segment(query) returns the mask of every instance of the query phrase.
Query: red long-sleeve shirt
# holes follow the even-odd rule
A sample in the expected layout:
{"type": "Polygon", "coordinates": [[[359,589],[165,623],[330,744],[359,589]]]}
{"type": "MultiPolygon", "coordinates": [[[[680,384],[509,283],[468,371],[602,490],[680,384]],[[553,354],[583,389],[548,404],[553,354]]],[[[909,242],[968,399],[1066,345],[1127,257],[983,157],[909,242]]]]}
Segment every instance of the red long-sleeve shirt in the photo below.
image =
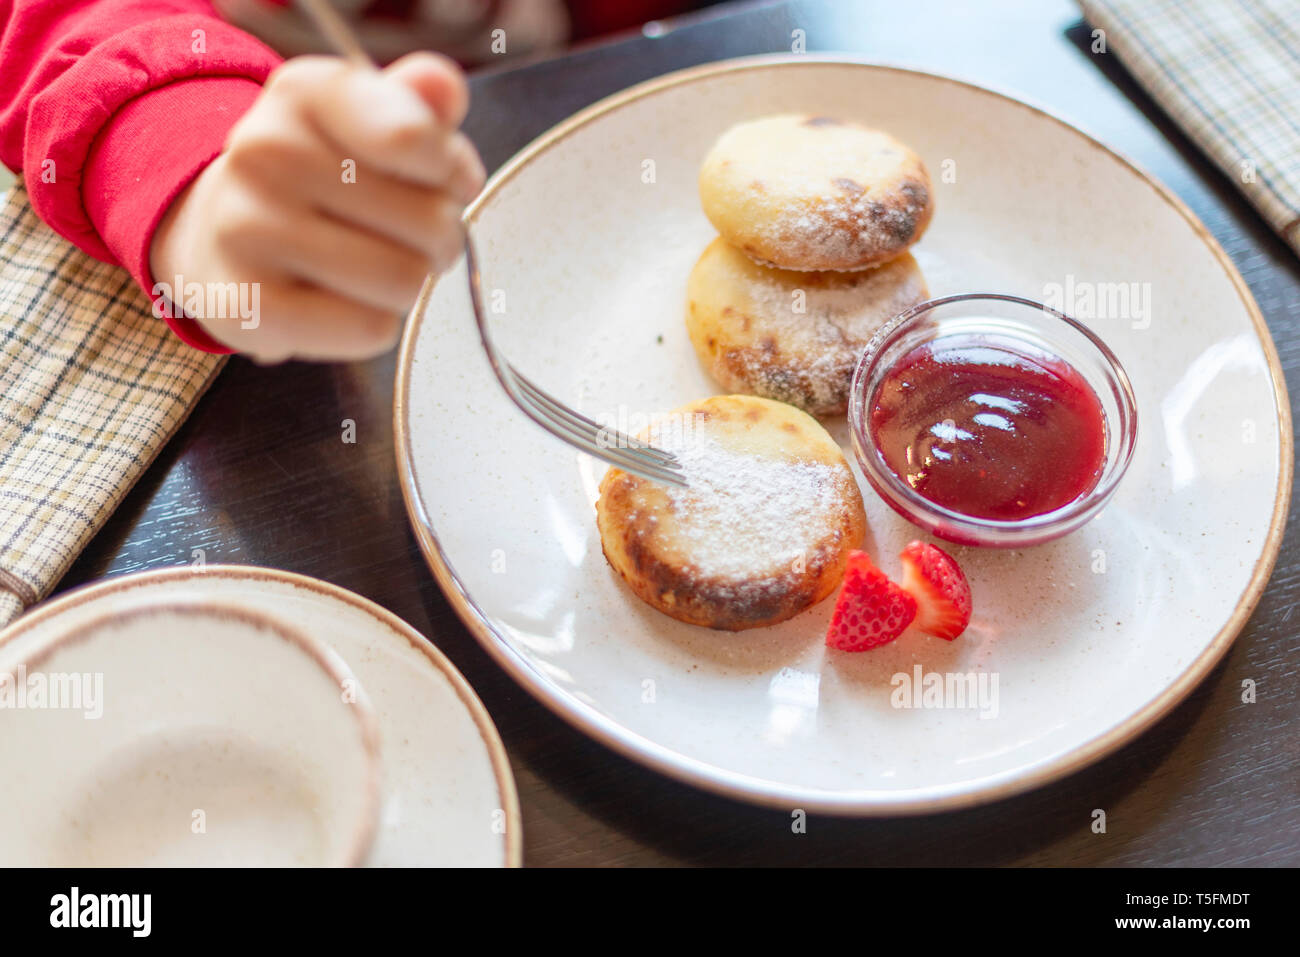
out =
{"type": "MultiPolygon", "coordinates": [[[[23,175],[35,210],[46,223],[95,258],[123,265],[147,292],[154,286],[148,259],[152,236],[171,202],[221,150],[230,128],[252,103],[268,74],[281,60],[268,46],[218,18],[209,0],[0,0],[0,162],[23,175]]],[[[227,352],[185,316],[166,320],[184,341],[210,351],[227,352]]]]}

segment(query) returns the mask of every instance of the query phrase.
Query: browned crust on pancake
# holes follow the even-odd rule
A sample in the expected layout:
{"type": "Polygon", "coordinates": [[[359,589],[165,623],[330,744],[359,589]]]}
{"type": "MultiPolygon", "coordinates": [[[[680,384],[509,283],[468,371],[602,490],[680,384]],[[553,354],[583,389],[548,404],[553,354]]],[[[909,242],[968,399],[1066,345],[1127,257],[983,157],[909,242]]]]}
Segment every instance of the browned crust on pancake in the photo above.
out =
{"type": "Polygon", "coordinates": [[[733,346],[718,349],[709,367],[711,373],[727,391],[750,393],[788,403],[817,415],[837,415],[846,412],[849,389],[859,351],[838,351],[827,361],[830,369],[814,375],[795,358],[788,356],[771,340],[759,347],[733,346]],[[822,375],[833,375],[844,381],[842,396],[836,403],[824,403],[818,398],[817,378],[822,375]]]}
{"type": "Polygon", "coordinates": [[[780,323],[774,324],[750,299],[745,277],[717,269],[716,260],[708,261],[715,248],[730,249],[716,239],[701,256],[688,284],[687,329],[697,353],[713,377],[726,391],[755,395],[787,403],[818,416],[840,415],[846,412],[851,383],[859,357],[875,332],[894,316],[924,300],[929,294],[925,279],[914,259],[908,253],[871,269],[849,273],[829,271],[799,273],[761,267],[773,283],[784,282],[808,294],[807,326],[823,334],[815,360],[792,346],[807,346],[806,342],[792,342],[780,323]],[[853,294],[860,290],[863,309],[857,317],[817,317],[815,295],[821,289],[853,294]],[[734,303],[718,308],[719,300],[734,303]]]}
{"type": "MultiPolygon", "coordinates": [[[[734,582],[697,574],[691,567],[665,563],[653,549],[645,546],[646,525],[635,522],[624,524],[615,532],[610,526],[606,511],[597,511],[604,555],[629,588],[642,600],[676,620],[720,630],[735,631],[775,624],[790,618],[826,598],[842,579],[849,550],[861,542],[867,522],[859,501],[856,508],[845,506],[843,519],[832,538],[808,557],[802,572],[791,568],[779,575],[734,582]],[[616,535],[630,568],[617,556],[611,556],[606,540],[616,535]]],[[[601,496],[611,510],[626,517],[631,490],[646,480],[614,469],[601,483],[601,496]]]]}
{"type": "Polygon", "coordinates": [[[901,254],[921,239],[933,219],[932,189],[927,171],[918,159],[908,175],[886,188],[846,188],[847,179],[838,178],[831,184],[852,198],[852,203],[831,201],[813,204],[805,208],[806,225],[785,224],[770,240],[756,233],[743,236],[737,245],[749,258],[762,265],[796,271],[853,271],[869,269],[901,254]]]}
{"type": "MultiPolygon", "coordinates": [[[[839,461],[836,479],[836,514],[831,517],[830,530],[797,568],[793,562],[778,573],[769,572],[741,580],[704,574],[688,560],[674,562],[659,545],[657,516],[645,507],[645,493],[654,496],[655,484],[618,469],[610,469],[601,481],[596,509],[602,549],[609,564],[640,599],[663,613],[686,623],[722,630],[734,631],[775,624],[790,618],[827,597],[841,581],[849,551],[860,544],[866,530],[866,518],[857,484],[846,462],[839,461]]],[[[728,397],[714,397],[714,408],[701,410],[707,416],[749,418],[750,410],[715,405],[728,397]]]]}

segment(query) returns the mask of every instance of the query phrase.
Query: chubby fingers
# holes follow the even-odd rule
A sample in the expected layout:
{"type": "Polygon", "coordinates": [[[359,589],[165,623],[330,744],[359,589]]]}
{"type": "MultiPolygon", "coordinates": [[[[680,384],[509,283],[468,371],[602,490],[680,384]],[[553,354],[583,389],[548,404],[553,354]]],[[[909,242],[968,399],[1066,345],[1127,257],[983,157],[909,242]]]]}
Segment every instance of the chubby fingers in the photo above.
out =
{"type": "Polygon", "coordinates": [[[427,257],[430,271],[441,271],[453,263],[460,247],[459,219],[463,206],[446,191],[383,175],[344,176],[335,151],[324,144],[302,117],[286,111],[266,111],[248,114],[236,128],[221,162],[229,166],[242,180],[264,195],[269,206],[292,206],[315,211],[414,249],[427,257]]]}
{"type": "Polygon", "coordinates": [[[328,57],[301,57],[287,62],[270,76],[265,90],[289,105],[337,151],[340,161],[353,160],[359,176],[377,172],[423,186],[442,189],[461,203],[468,203],[482,186],[483,165],[468,138],[455,129],[465,110],[464,82],[435,56],[406,57],[384,72],[354,66],[328,57]]]}
{"type": "Polygon", "coordinates": [[[352,66],[334,58],[306,57],[289,61],[272,75],[259,102],[232,130],[226,149],[204,175],[225,185],[206,240],[226,270],[258,280],[265,324],[201,318],[202,326],[221,343],[266,362],[294,358],[331,360],[367,358],[391,348],[428,272],[447,269],[459,254],[462,238],[459,221],[463,206],[482,188],[483,168],[469,140],[456,130],[467,109],[467,91],[458,70],[440,57],[423,55],[403,58],[385,72],[352,66]]]}
{"type": "Polygon", "coordinates": [[[268,230],[246,239],[243,254],[250,261],[270,264],[276,272],[331,291],[364,305],[394,312],[405,312],[416,299],[429,272],[430,261],[425,255],[409,247],[363,230],[357,230],[325,216],[311,213],[299,218],[291,234],[279,235],[280,230],[268,230]]]}

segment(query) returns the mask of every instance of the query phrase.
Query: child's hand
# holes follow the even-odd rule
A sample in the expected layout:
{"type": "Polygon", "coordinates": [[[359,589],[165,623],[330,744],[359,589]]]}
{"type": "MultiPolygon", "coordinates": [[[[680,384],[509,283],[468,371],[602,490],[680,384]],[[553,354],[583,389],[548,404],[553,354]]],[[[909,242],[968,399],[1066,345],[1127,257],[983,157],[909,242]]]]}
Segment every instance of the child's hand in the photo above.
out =
{"type": "Polygon", "coordinates": [[[367,358],[391,349],[427,273],[445,270],[460,254],[460,212],[483,185],[483,168],[470,141],[456,130],[465,115],[469,95],[461,73],[449,60],[430,54],[413,54],[378,72],[320,56],[290,60],[273,73],[253,107],[233,128],[224,151],[172,205],[154,236],[150,263],[157,282],[258,283],[259,316],[242,320],[237,309],[227,309],[228,317],[193,316],[212,338],[259,360],[367,358]]]}

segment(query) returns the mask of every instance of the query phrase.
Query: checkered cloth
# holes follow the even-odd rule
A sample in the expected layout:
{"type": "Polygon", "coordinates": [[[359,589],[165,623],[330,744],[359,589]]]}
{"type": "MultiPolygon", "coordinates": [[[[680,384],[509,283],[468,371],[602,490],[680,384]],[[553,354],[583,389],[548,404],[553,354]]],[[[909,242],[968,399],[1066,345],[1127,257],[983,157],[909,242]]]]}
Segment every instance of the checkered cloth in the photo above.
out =
{"type": "Polygon", "coordinates": [[[152,311],[148,300],[124,270],[94,260],[52,231],[33,212],[21,183],[0,198],[0,626],[50,591],[181,423],[221,366],[224,357],[206,354],[182,343],[152,311]]]}
{"type": "Polygon", "coordinates": [[[1104,32],[1106,45],[1162,106],[1237,185],[1278,233],[1300,254],[1300,5],[1294,0],[1078,0],[1089,23],[1104,32]]]}

